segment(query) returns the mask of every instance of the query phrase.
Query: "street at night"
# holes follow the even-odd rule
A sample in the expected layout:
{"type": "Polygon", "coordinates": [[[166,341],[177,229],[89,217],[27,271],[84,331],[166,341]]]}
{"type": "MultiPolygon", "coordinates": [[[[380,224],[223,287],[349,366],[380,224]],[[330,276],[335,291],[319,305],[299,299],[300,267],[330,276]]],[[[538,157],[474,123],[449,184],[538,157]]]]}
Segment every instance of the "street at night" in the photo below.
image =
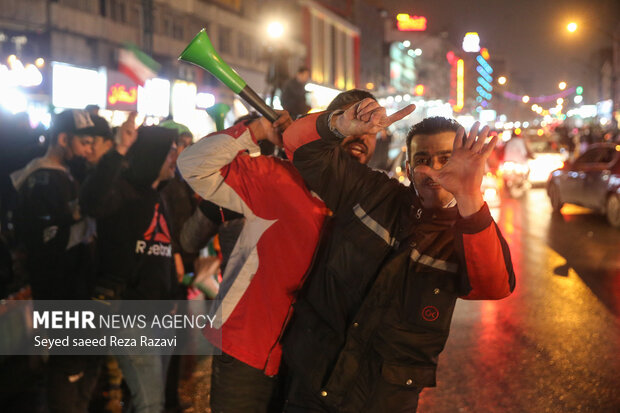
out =
{"type": "Polygon", "coordinates": [[[620,0],[447,0],[430,2],[397,0],[0,0],[0,413],[620,413],[620,0]]]}
{"type": "MultiPolygon", "coordinates": [[[[449,413],[460,412],[555,413],[574,412],[615,413],[620,411],[620,360],[618,353],[620,344],[620,231],[609,227],[601,216],[593,215],[590,210],[571,205],[564,207],[563,215],[553,215],[545,189],[535,188],[520,200],[502,198],[502,207],[493,212],[510,246],[518,283],[512,296],[499,302],[458,300],[448,342],[440,358],[438,387],[422,391],[418,413],[449,413]]],[[[203,370],[184,383],[182,395],[197,413],[209,398],[209,374],[203,370]]],[[[208,370],[209,362],[204,360],[200,364],[208,370]]]]}
{"type": "Polygon", "coordinates": [[[618,355],[620,344],[620,231],[609,227],[602,217],[594,215],[588,210],[570,205],[565,206],[561,216],[553,215],[545,189],[531,189],[524,200],[502,199],[498,223],[511,248],[512,258],[517,278],[517,286],[512,296],[499,302],[478,302],[458,301],[448,343],[440,358],[437,388],[425,390],[421,396],[419,412],[618,412],[620,408],[620,359],[618,355]]]}

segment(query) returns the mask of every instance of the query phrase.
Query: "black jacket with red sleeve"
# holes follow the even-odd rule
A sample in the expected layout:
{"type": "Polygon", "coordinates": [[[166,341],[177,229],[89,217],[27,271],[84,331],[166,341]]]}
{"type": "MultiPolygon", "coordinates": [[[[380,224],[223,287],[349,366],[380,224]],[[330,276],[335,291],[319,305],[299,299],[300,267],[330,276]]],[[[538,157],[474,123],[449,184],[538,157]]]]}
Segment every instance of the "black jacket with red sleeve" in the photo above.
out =
{"type": "Polygon", "coordinates": [[[328,410],[348,412],[401,410],[422,387],[434,386],[437,359],[446,342],[456,299],[501,299],[513,292],[515,280],[508,247],[486,206],[467,219],[460,218],[456,207],[424,211],[413,190],[355,161],[339,147],[340,140],[327,127],[328,113],[310,115],[293,123],[284,134],[285,149],[306,182],[325,202],[334,213],[328,235],[320,247],[315,264],[295,305],[294,318],[283,339],[284,354],[293,374],[303,378],[306,393],[314,394],[328,410]]]}

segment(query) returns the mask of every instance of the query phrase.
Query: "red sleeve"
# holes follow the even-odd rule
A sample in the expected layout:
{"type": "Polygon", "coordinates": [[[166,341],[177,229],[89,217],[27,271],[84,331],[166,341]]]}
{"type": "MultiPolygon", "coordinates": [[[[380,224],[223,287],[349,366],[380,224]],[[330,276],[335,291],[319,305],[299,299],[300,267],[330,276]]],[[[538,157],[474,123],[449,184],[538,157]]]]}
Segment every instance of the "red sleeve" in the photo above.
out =
{"type": "Polygon", "coordinates": [[[499,299],[507,297],[515,288],[515,277],[512,265],[509,248],[499,229],[490,214],[488,207],[485,203],[481,210],[472,216],[458,221],[455,227],[456,232],[455,237],[456,249],[460,259],[462,271],[461,288],[462,294],[461,298],[474,300],[487,299],[499,299]]]}
{"type": "Polygon", "coordinates": [[[297,120],[286,129],[283,136],[284,147],[288,158],[292,160],[297,149],[306,144],[312,142],[321,138],[321,137],[317,128],[317,118],[325,112],[320,112],[307,115],[297,120]]]}

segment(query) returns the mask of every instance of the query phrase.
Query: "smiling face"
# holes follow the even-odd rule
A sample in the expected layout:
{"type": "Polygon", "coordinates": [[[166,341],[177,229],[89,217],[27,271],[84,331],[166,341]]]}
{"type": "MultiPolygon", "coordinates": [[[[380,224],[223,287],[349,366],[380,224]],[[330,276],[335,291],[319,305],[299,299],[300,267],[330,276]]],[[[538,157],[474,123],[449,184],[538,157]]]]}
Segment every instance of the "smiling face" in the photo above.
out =
{"type": "Polygon", "coordinates": [[[413,173],[413,169],[419,165],[426,165],[434,169],[439,169],[446,164],[450,157],[456,133],[452,131],[447,131],[434,134],[424,134],[414,135],[411,141],[410,153],[412,154],[407,165],[409,177],[422,201],[424,207],[429,208],[440,208],[445,206],[453,199],[453,195],[438,184],[425,174],[417,173],[413,173]]]}
{"type": "MultiPolygon", "coordinates": [[[[341,147],[361,164],[367,164],[370,160],[374,152],[376,144],[376,134],[366,134],[359,136],[349,136],[344,139],[341,144],[341,147]]],[[[353,102],[341,108],[345,110],[357,102],[353,102]]]]}
{"type": "Polygon", "coordinates": [[[365,134],[367,135],[355,136],[351,136],[347,137],[342,141],[341,145],[345,151],[362,164],[367,164],[370,160],[374,152],[376,144],[376,134],[365,134]]]}

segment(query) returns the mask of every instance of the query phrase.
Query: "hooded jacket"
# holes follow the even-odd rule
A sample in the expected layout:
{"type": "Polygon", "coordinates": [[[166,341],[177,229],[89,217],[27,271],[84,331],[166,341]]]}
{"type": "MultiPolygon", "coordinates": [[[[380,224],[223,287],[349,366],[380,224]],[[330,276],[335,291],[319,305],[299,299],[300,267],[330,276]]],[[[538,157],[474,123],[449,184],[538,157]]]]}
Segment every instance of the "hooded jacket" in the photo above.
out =
{"type": "Polygon", "coordinates": [[[15,222],[17,237],[25,248],[27,255],[26,264],[34,299],[88,299],[91,279],[92,257],[89,242],[92,238],[94,224],[82,218],[78,204],[78,185],[67,168],[44,157],[32,160],[26,167],[11,174],[11,181],[18,194],[15,222]]]}
{"type": "Polygon", "coordinates": [[[114,280],[122,285],[122,298],[153,300],[170,298],[174,293],[176,284],[173,269],[171,240],[165,207],[157,190],[152,187],[171,148],[175,131],[158,127],[143,127],[138,130],[138,138],[125,157],[113,149],[103,156],[94,170],[87,178],[80,195],[80,201],[84,212],[97,219],[98,248],[97,275],[105,280],[114,280]]]}

